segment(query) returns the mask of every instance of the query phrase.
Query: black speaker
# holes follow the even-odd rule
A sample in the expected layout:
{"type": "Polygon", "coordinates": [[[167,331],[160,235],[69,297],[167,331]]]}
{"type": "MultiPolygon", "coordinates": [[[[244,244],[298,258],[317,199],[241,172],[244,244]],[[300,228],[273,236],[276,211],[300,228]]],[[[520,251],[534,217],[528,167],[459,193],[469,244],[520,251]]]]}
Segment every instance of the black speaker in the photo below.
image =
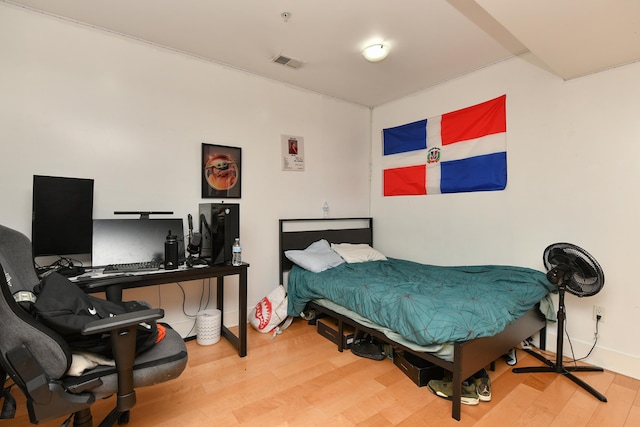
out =
{"type": "Polygon", "coordinates": [[[232,256],[232,246],[236,238],[239,238],[239,204],[215,203],[205,203],[199,205],[200,230],[202,237],[200,258],[206,260],[210,265],[231,264],[232,256]]]}

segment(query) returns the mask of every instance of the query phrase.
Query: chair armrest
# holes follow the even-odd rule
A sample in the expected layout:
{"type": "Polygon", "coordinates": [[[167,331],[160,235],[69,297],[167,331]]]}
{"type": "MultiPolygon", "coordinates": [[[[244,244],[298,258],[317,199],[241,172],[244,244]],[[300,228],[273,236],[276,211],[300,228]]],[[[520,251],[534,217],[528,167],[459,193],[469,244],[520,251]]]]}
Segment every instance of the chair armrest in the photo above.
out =
{"type": "Polygon", "coordinates": [[[136,347],[137,325],[142,322],[146,322],[164,317],[164,311],[160,309],[146,309],[131,312],[88,323],[81,332],[84,335],[109,332],[112,346],[112,351],[116,366],[118,385],[116,407],[119,412],[129,411],[136,403],[136,397],[133,385],[133,367],[136,355],[136,347]]]}
{"type": "Polygon", "coordinates": [[[87,323],[81,332],[82,335],[88,335],[108,332],[129,326],[136,325],[140,323],[159,319],[164,317],[164,309],[146,309],[122,314],[116,316],[87,323]]]}

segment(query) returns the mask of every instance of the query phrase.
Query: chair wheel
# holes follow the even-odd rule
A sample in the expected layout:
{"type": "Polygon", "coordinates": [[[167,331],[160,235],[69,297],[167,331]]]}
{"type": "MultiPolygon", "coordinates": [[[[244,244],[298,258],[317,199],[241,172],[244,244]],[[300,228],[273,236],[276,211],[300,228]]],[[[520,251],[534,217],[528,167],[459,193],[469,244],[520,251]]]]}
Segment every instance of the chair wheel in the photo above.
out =
{"type": "Polygon", "coordinates": [[[130,411],[124,411],[118,418],[118,425],[121,425],[128,424],[130,420],[130,411]]]}

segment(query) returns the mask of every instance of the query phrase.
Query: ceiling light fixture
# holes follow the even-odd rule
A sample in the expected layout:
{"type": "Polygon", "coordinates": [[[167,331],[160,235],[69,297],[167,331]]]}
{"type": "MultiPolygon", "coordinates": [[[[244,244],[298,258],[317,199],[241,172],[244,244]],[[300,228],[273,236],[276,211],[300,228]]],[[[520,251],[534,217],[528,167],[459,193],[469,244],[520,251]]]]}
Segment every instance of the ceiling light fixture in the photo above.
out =
{"type": "Polygon", "coordinates": [[[379,62],[386,58],[389,54],[390,50],[389,46],[381,43],[377,43],[369,46],[365,48],[362,52],[362,54],[367,61],[372,62],[379,62]]]}

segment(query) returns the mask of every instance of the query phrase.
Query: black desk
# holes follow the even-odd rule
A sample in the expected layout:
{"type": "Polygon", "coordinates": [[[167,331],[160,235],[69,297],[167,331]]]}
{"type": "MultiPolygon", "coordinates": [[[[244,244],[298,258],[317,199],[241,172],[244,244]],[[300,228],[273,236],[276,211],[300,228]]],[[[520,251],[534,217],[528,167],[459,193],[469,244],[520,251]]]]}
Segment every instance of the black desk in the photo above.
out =
{"type": "Polygon", "coordinates": [[[186,268],[143,274],[137,273],[133,275],[119,275],[112,277],[104,277],[86,280],[80,280],[76,282],[86,293],[105,292],[108,300],[121,302],[123,289],[143,287],[217,277],[217,292],[216,297],[217,307],[222,313],[221,335],[231,342],[238,351],[240,357],[246,356],[247,352],[247,270],[250,264],[244,263],[240,266],[222,265],[192,268],[186,268]],[[224,324],[224,276],[239,275],[239,311],[238,336],[234,335],[224,324]]]}

